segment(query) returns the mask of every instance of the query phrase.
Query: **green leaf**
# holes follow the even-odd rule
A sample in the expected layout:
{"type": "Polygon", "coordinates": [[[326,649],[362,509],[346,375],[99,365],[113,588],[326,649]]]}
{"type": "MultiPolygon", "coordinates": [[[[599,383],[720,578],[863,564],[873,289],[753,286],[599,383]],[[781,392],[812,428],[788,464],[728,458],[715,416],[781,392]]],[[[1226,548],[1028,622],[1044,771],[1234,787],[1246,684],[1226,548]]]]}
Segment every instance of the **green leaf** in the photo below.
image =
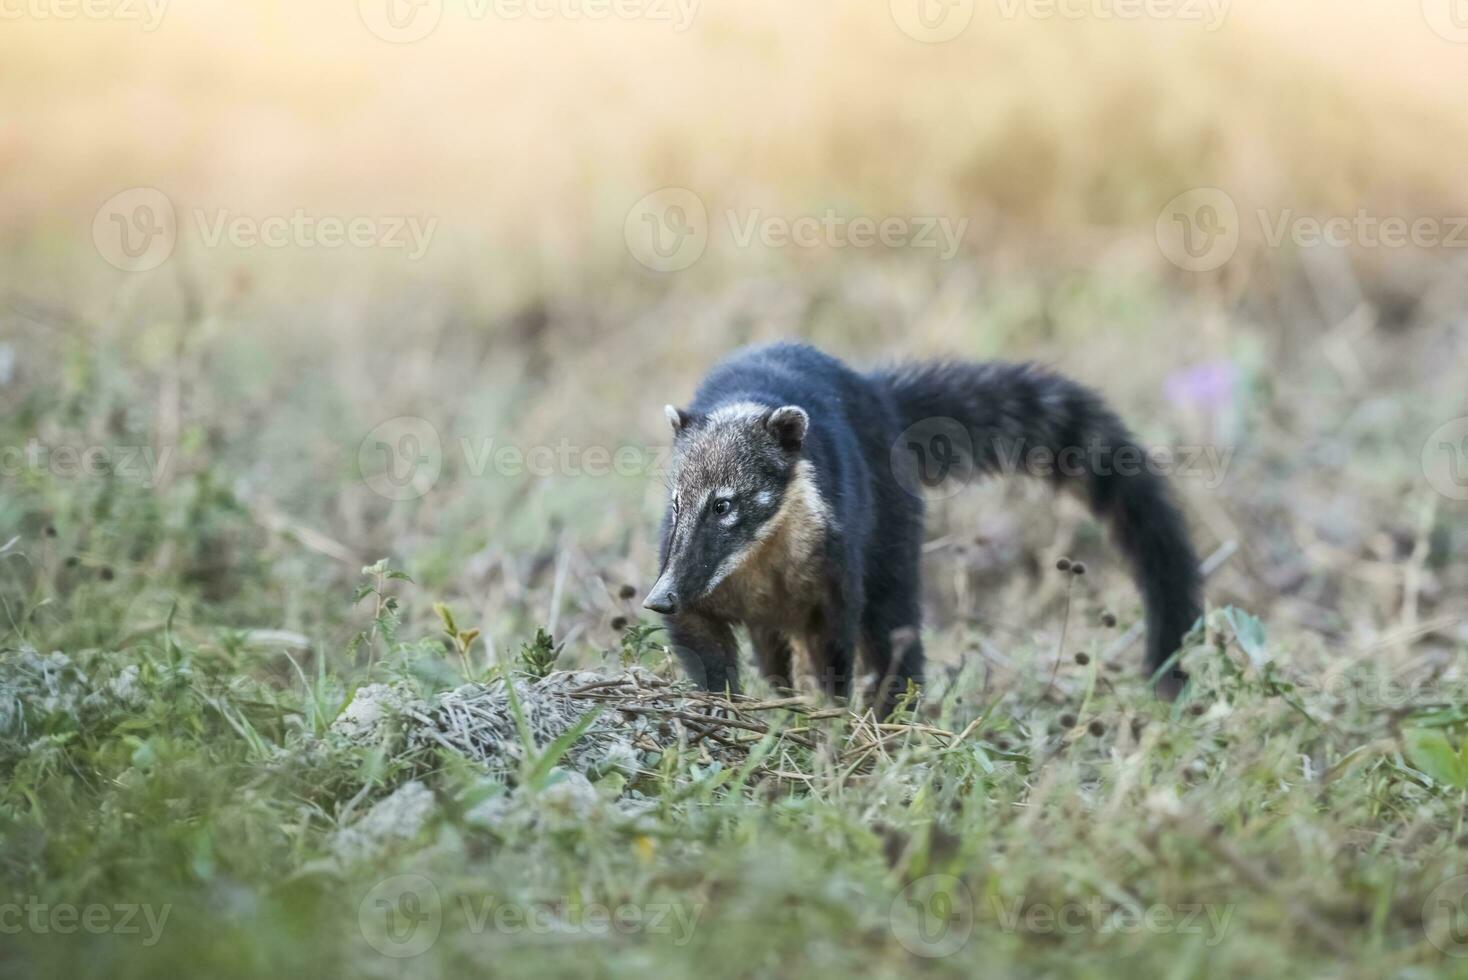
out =
{"type": "Polygon", "coordinates": [[[598,707],[592,709],[583,715],[573,726],[562,733],[542,752],[529,769],[526,778],[527,784],[540,788],[550,784],[545,781],[568,750],[586,733],[601,714],[602,709],[598,707]]]}
{"type": "Polygon", "coordinates": [[[1267,649],[1267,638],[1264,626],[1258,618],[1231,605],[1222,611],[1240,646],[1256,668],[1262,668],[1270,659],[1267,649]]]}
{"type": "Polygon", "coordinates": [[[458,631],[457,626],[450,609],[444,602],[435,602],[432,607],[434,611],[439,617],[443,625],[444,631],[451,636],[456,635],[458,631]]]}
{"type": "Polygon", "coordinates": [[[1453,749],[1442,729],[1409,729],[1404,732],[1406,755],[1413,766],[1440,784],[1461,789],[1468,788],[1468,750],[1468,740],[1458,752],[1453,749]]]}

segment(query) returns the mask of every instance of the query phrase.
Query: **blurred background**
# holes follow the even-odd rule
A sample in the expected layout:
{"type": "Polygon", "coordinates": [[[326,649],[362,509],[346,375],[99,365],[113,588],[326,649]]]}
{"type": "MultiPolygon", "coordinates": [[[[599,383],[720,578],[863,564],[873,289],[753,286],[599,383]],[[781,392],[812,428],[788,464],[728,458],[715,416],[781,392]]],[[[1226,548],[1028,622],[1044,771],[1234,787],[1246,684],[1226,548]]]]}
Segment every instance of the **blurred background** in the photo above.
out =
{"type": "MultiPolygon", "coordinates": [[[[1461,551],[1468,466],[1464,395],[1468,23],[1450,1],[1338,3],[904,0],[840,8],[749,0],[365,0],[335,4],[29,0],[6,6],[0,38],[0,436],[0,541],[20,535],[32,560],[3,572],[12,609],[43,592],[67,597],[24,613],[53,643],[106,644],[160,626],[265,630],[316,651],[335,651],[368,613],[348,602],[362,566],[384,556],[413,575],[426,598],[447,599],[484,629],[486,660],[546,623],[583,660],[612,645],[654,572],[664,402],[681,402],[714,360],[746,342],[802,337],[858,364],[929,353],[1042,360],[1104,391],[1146,440],[1204,460],[1176,480],[1205,554],[1236,548],[1210,580],[1210,599],[1259,611],[1300,655],[1442,657],[1463,642],[1461,551]]],[[[956,664],[969,646],[1052,642],[1059,589],[1038,573],[1062,553],[1091,562],[1085,601],[1133,622],[1138,603],[1097,525],[1039,488],[987,485],[935,502],[929,549],[931,656],[956,664]]]]}

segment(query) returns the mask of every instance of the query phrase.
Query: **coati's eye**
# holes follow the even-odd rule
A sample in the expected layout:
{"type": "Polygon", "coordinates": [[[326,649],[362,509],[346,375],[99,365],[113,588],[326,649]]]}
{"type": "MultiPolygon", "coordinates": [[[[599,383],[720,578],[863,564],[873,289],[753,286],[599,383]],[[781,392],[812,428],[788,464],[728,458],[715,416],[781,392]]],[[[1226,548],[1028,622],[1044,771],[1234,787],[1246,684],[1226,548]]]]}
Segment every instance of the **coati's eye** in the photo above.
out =
{"type": "Polygon", "coordinates": [[[732,501],[727,498],[719,498],[714,501],[713,508],[714,515],[723,516],[728,514],[732,509],[732,501]]]}

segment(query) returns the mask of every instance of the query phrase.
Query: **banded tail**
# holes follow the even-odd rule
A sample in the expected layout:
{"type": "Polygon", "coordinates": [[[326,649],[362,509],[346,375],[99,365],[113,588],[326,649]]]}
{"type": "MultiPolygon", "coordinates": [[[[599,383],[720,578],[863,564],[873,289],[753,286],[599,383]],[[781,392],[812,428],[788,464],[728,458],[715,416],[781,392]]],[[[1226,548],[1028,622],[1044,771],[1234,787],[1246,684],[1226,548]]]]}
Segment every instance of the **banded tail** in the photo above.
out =
{"type": "MultiPolygon", "coordinates": [[[[1200,573],[1184,520],[1163,478],[1147,468],[1143,449],[1098,394],[1072,380],[1028,363],[933,361],[906,364],[872,373],[872,381],[885,386],[894,398],[904,428],[931,419],[954,419],[969,431],[973,466],[981,474],[1025,472],[1026,454],[1038,447],[1057,455],[1067,449],[1080,466],[1051,466],[1054,483],[1080,492],[1094,514],[1109,525],[1115,542],[1128,559],[1147,614],[1147,668],[1154,674],[1179,648],[1202,611],[1200,573]]],[[[1158,680],[1159,694],[1174,696],[1187,676],[1175,667],[1158,680]]]]}

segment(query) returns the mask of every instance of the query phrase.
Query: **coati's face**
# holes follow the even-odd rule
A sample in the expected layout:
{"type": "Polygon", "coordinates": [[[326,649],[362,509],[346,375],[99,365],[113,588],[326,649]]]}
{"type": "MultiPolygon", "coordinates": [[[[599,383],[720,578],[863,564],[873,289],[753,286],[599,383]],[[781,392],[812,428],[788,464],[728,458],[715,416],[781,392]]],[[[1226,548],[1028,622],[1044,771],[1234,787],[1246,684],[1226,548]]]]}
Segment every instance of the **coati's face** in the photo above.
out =
{"type": "Polygon", "coordinates": [[[773,407],[737,402],[705,415],[692,415],[668,405],[666,413],[674,432],[669,508],[663,524],[660,576],[644,603],[646,608],[667,614],[698,605],[736,571],[778,526],[788,493],[810,493],[809,465],[800,458],[809,422],[806,411],[796,406],[773,407]]]}

